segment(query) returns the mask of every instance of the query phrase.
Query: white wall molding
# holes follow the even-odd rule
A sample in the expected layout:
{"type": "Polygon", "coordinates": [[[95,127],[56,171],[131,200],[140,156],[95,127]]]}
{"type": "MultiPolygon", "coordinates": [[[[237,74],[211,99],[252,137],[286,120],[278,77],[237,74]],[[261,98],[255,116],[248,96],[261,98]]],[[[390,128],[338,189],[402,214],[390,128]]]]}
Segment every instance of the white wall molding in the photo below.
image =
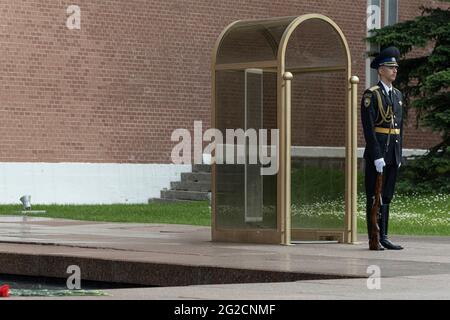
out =
{"type": "MultiPolygon", "coordinates": [[[[291,155],[297,157],[311,157],[334,158],[345,158],[345,147],[340,147],[308,146],[291,146],[291,155]]],[[[428,150],[424,149],[409,149],[403,148],[402,155],[405,157],[409,157],[417,155],[421,155],[425,154],[428,150]]],[[[357,148],[357,158],[363,158],[364,148],[357,148]]]]}

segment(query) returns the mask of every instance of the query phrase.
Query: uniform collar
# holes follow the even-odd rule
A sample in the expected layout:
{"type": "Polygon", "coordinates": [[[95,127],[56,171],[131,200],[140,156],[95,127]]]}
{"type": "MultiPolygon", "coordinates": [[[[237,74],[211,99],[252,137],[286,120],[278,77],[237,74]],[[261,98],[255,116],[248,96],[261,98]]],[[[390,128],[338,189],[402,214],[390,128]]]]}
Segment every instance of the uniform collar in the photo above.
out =
{"type": "Polygon", "coordinates": [[[385,94],[386,93],[390,93],[389,92],[391,89],[393,92],[393,88],[392,84],[391,87],[388,87],[387,84],[386,84],[382,81],[380,80],[379,82],[381,83],[384,89],[385,94]]]}

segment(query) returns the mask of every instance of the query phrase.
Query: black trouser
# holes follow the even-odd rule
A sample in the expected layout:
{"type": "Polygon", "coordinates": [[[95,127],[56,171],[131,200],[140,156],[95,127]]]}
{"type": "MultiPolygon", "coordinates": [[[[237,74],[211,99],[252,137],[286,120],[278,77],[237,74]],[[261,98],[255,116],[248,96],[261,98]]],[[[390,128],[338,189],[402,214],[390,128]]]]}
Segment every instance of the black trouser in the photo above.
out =
{"type": "MultiPolygon", "coordinates": [[[[365,180],[366,202],[366,216],[368,232],[370,239],[370,213],[373,203],[374,199],[375,187],[377,172],[373,161],[366,159],[365,164],[365,180]]],[[[382,196],[382,201],[384,205],[389,205],[393,197],[394,193],[395,187],[398,171],[398,165],[394,163],[395,164],[387,164],[384,168],[383,173],[382,196]]]]}

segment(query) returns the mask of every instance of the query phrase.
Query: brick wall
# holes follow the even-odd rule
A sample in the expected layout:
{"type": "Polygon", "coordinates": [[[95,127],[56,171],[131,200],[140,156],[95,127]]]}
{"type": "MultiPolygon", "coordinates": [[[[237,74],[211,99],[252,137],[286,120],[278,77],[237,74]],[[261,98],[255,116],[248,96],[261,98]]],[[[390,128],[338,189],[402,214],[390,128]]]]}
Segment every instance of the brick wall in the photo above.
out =
{"type": "MultiPolygon", "coordinates": [[[[210,65],[212,48],[222,29],[234,20],[299,15],[306,13],[319,13],[329,16],[342,28],[350,44],[353,61],[353,71],[364,84],[365,18],[365,1],[345,1],[325,0],[321,1],[279,0],[224,1],[212,0],[191,1],[179,0],[152,1],[148,0],[77,0],[73,1],[35,0],[3,0],[0,5],[0,147],[0,162],[38,161],[43,162],[87,162],[168,163],[174,143],[170,141],[170,135],[175,128],[193,129],[193,120],[203,120],[205,130],[210,124],[210,65]],[[81,7],[81,30],[69,30],[66,26],[66,9],[71,3],[81,7]]],[[[426,148],[438,140],[431,135],[407,126],[404,147],[426,148]]],[[[419,14],[419,4],[435,1],[400,0],[400,19],[404,20],[419,14]]],[[[331,118],[335,115],[331,111],[327,116],[329,125],[342,126],[331,118]]],[[[360,130],[359,143],[363,146],[363,138],[360,130]]]]}

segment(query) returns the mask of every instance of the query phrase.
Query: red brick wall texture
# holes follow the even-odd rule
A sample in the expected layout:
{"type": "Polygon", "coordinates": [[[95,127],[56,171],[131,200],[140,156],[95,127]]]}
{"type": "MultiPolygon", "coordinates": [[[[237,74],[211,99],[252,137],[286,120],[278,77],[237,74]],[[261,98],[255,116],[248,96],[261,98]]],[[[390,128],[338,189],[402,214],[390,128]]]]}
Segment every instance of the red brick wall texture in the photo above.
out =
{"type": "MultiPolygon", "coordinates": [[[[309,1],[303,0],[229,0],[225,1],[209,0],[127,0],[60,0],[1,0],[0,8],[0,162],[103,162],[126,163],[169,163],[171,150],[174,144],[170,139],[172,131],[177,128],[193,129],[193,120],[202,120],[204,130],[210,126],[211,104],[210,73],[211,53],[216,40],[223,28],[235,20],[319,13],[329,16],[341,27],[349,42],[353,61],[353,73],[361,78],[359,97],[364,89],[365,75],[364,61],[366,22],[366,1],[336,0],[309,1]],[[68,5],[78,5],[81,10],[81,29],[70,30],[66,25],[68,5]]],[[[308,116],[293,115],[293,125],[301,132],[309,132],[310,136],[297,137],[300,144],[309,145],[312,136],[319,135],[318,142],[324,145],[343,145],[342,107],[329,109],[322,104],[312,105],[319,91],[306,82],[294,85],[307,91],[298,95],[300,102],[306,94],[308,103],[298,105],[298,110],[308,116]],[[322,134],[313,121],[324,124],[327,128],[322,134]]],[[[439,138],[421,129],[416,130],[410,117],[410,124],[405,129],[405,148],[426,148],[434,144],[439,138]]],[[[419,5],[424,4],[436,5],[435,1],[399,0],[400,21],[420,14],[419,5]]],[[[336,88],[342,87],[329,80],[343,78],[339,73],[321,83],[336,88]]],[[[333,95],[329,94],[322,100],[333,106],[333,95]]],[[[358,140],[361,146],[365,145],[360,129],[358,140]]],[[[306,76],[301,76],[305,80],[318,81],[306,76]]]]}

